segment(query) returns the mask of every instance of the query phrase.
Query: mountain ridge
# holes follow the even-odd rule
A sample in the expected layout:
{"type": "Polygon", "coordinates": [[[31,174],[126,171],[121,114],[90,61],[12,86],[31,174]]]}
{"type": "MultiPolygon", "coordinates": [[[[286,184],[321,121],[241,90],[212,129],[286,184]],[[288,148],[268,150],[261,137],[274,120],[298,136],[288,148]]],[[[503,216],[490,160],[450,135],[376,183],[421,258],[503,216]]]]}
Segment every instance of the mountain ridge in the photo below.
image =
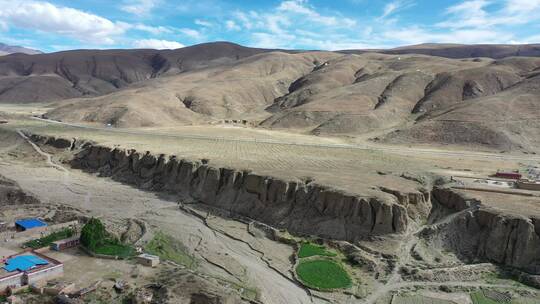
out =
{"type": "Polygon", "coordinates": [[[8,45],[0,42],[0,56],[3,56],[15,53],[21,53],[30,55],[37,54],[42,54],[42,52],[41,51],[29,48],[24,48],[26,47],[8,45]]]}

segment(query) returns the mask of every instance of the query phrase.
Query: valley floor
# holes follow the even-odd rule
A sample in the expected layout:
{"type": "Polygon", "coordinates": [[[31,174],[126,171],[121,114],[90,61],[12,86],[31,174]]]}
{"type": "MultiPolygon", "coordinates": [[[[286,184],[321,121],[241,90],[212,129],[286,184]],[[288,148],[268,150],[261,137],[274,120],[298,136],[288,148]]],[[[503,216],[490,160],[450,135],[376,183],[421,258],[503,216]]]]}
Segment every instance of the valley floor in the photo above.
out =
{"type": "MultiPolygon", "coordinates": [[[[492,278],[499,270],[492,265],[466,266],[449,254],[448,263],[455,262],[455,267],[447,267],[449,272],[464,272],[453,280],[424,279],[412,278],[402,273],[403,267],[417,266],[411,252],[421,241],[417,234],[428,226],[443,225],[452,218],[443,217],[432,223],[413,223],[406,232],[382,247],[381,252],[388,252],[398,257],[391,272],[380,279],[365,278],[347,292],[328,293],[309,290],[297,281],[294,275],[294,246],[271,239],[262,231],[243,221],[232,219],[211,208],[167,194],[145,191],[105,178],[75,170],[64,163],[70,152],[55,153],[54,149],[31,144],[19,130],[39,135],[90,140],[104,146],[167,154],[190,160],[207,160],[214,166],[251,170],[260,174],[291,180],[311,181],[357,195],[386,195],[382,188],[408,193],[417,192],[422,183],[418,180],[455,176],[483,177],[497,170],[525,169],[539,164],[540,157],[520,153],[502,154],[491,151],[464,151],[457,148],[394,146],[379,145],[369,142],[353,143],[345,139],[322,138],[282,132],[213,126],[152,130],[123,130],[63,124],[29,118],[25,112],[11,110],[11,117],[6,124],[0,126],[0,174],[17,182],[22,189],[33,194],[46,206],[67,206],[84,216],[103,218],[110,226],[123,226],[128,220],[141,220],[147,229],[136,242],[145,243],[158,233],[169,235],[185,247],[185,254],[193,257],[199,262],[195,270],[166,262],[159,270],[160,274],[148,271],[133,284],[143,287],[161,275],[163,280],[173,281],[188,274],[195,275],[219,292],[256,303],[356,303],[377,304],[403,303],[392,293],[423,295],[452,301],[447,303],[470,303],[469,293],[482,288],[508,291],[533,299],[540,296],[538,291],[507,279],[492,278]],[[440,292],[449,289],[450,293],[440,292]]],[[[67,277],[89,282],[104,276],[120,276],[129,281],[128,271],[133,265],[123,261],[98,263],[93,259],[79,256],[81,252],[68,252],[57,257],[61,260],[83,259],[83,269],[66,262],[67,277]]],[[[528,196],[514,195],[483,194],[482,203],[499,210],[527,216],[540,213],[540,192],[527,192],[528,196]]],[[[15,250],[15,244],[5,243],[0,246],[15,250]]],[[[185,281],[176,286],[185,286],[185,281]]]]}

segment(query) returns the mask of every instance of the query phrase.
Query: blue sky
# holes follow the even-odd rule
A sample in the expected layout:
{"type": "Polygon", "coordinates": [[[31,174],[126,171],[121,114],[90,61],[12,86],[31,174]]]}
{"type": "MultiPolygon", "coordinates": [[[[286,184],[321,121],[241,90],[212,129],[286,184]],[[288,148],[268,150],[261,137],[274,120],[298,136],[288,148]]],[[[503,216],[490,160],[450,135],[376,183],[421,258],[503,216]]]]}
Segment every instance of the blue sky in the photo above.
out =
{"type": "Polygon", "coordinates": [[[272,48],[319,49],[328,50],[361,48],[386,48],[423,43],[540,43],[540,0],[318,0],[277,0],[267,1],[245,0],[226,1],[218,0],[82,0],[0,0],[0,42],[36,48],[48,52],[80,48],[175,48],[210,41],[229,41],[248,46],[272,48]]]}

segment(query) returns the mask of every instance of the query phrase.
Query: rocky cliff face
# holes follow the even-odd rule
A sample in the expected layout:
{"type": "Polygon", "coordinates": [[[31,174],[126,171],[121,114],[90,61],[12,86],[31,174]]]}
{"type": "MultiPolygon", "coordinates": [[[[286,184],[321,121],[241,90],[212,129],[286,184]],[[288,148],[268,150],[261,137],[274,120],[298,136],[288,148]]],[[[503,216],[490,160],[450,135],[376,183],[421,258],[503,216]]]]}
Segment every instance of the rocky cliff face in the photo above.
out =
{"type": "Polygon", "coordinates": [[[204,203],[278,227],[285,228],[294,233],[317,235],[323,237],[353,241],[364,236],[404,232],[407,225],[407,211],[403,206],[381,201],[375,198],[360,198],[321,186],[292,181],[285,181],[248,172],[225,168],[216,168],[197,162],[181,160],[163,155],[156,156],[149,153],[142,153],[97,146],[91,146],[77,154],[72,163],[73,167],[95,171],[146,189],[158,191],[169,191],[190,196],[204,203]]]}
{"type": "Polygon", "coordinates": [[[488,261],[517,268],[533,274],[540,274],[540,218],[510,215],[482,205],[480,201],[468,198],[452,189],[435,189],[432,194],[435,203],[458,213],[448,221],[438,225],[432,226],[422,231],[421,235],[431,243],[440,245],[444,248],[455,252],[462,258],[469,261],[488,261]]]}
{"type": "Polygon", "coordinates": [[[431,192],[405,193],[381,187],[381,191],[396,199],[390,200],[374,197],[362,197],[319,185],[297,181],[288,181],[230,168],[217,168],[201,162],[178,159],[174,156],[158,155],[96,145],[90,142],[30,135],[33,141],[53,147],[77,151],[70,164],[74,168],[96,173],[146,190],[172,192],[236,214],[254,219],[277,228],[283,228],[294,234],[315,235],[325,238],[354,242],[369,237],[405,232],[410,221],[427,220],[432,223],[419,232],[419,237],[425,240],[429,246],[452,251],[465,262],[482,262],[487,261],[520,269],[532,274],[540,274],[540,218],[510,215],[483,205],[479,199],[466,197],[456,190],[436,187],[431,192]]]}
{"type": "Polygon", "coordinates": [[[107,176],[119,181],[133,185],[146,190],[171,192],[192,198],[203,203],[226,210],[234,214],[245,216],[276,227],[285,229],[296,234],[316,235],[321,237],[354,242],[367,236],[381,235],[405,232],[409,220],[407,206],[415,206],[424,199],[424,195],[412,196],[402,193],[394,202],[375,197],[370,198],[353,195],[316,184],[297,181],[287,181],[244,171],[226,168],[216,168],[200,162],[178,159],[174,156],[156,155],[129,150],[118,149],[85,143],[32,135],[33,141],[60,148],[70,148],[78,151],[71,161],[72,167],[92,172],[99,172],[101,176],[107,176]]]}

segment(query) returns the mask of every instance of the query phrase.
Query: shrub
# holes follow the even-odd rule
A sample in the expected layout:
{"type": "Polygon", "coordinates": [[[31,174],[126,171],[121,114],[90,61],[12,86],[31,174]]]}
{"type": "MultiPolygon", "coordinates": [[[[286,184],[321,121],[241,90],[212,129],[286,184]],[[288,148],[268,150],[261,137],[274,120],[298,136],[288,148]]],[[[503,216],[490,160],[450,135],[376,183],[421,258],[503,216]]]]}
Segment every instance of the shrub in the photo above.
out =
{"type": "Polygon", "coordinates": [[[90,250],[95,251],[97,247],[101,246],[106,243],[109,236],[104,226],[99,219],[95,218],[91,218],[84,226],[81,231],[81,236],[80,240],[83,245],[90,250]]]}
{"type": "Polygon", "coordinates": [[[89,250],[95,253],[100,254],[120,257],[123,258],[128,258],[134,256],[136,253],[135,249],[129,244],[124,244],[107,232],[104,226],[99,219],[91,218],[81,230],[81,244],[85,246],[89,250]]]}

